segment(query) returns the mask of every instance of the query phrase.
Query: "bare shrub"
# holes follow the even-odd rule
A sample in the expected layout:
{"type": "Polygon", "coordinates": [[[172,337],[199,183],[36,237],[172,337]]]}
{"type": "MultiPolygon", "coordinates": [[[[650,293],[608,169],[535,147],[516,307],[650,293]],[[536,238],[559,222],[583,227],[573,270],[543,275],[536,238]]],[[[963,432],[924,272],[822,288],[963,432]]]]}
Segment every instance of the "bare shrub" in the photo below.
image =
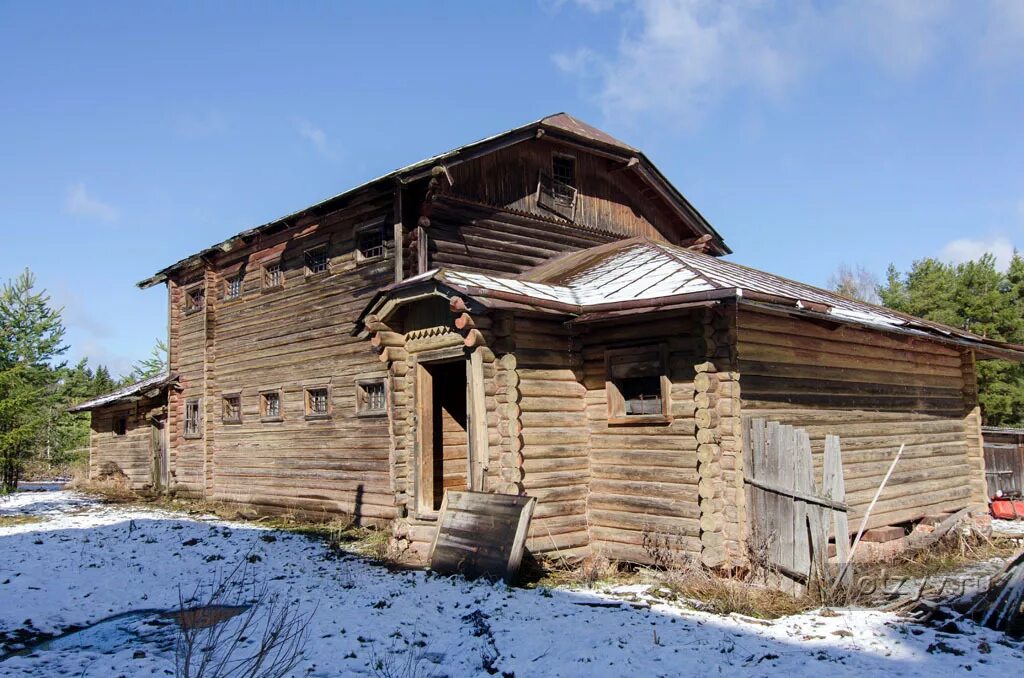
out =
{"type": "Polygon", "coordinates": [[[433,678],[438,675],[424,659],[426,652],[422,650],[418,652],[416,646],[407,646],[400,649],[393,641],[391,646],[386,652],[378,653],[375,647],[371,646],[370,668],[376,678],[433,678]]]}
{"type": "Polygon", "coordinates": [[[177,678],[281,678],[295,668],[301,659],[303,647],[308,637],[308,627],[315,611],[307,615],[302,614],[296,604],[271,591],[266,582],[259,582],[249,571],[248,558],[243,558],[233,570],[210,583],[197,585],[191,596],[186,597],[179,588],[179,607],[174,615],[179,627],[175,650],[175,674],[177,678]]]}
{"type": "Polygon", "coordinates": [[[86,476],[77,475],[65,486],[69,489],[97,496],[102,500],[109,503],[128,503],[136,501],[141,497],[131,488],[128,478],[119,472],[101,475],[94,479],[90,479],[86,476]]]}

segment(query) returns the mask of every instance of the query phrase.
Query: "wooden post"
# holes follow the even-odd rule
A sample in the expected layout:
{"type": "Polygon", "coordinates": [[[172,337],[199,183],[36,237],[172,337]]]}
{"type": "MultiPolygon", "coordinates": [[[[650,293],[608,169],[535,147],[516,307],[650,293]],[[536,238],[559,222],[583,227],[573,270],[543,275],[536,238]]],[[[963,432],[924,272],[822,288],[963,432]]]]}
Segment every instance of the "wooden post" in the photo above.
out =
{"type": "Polygon", "coordinates": [[[396,283],[401,281],[404,276],[404,234],[402,214],[402,185],[400,181],[396,180],[394,190],[393,225],[394,261],[394,280],[396,283]]]}

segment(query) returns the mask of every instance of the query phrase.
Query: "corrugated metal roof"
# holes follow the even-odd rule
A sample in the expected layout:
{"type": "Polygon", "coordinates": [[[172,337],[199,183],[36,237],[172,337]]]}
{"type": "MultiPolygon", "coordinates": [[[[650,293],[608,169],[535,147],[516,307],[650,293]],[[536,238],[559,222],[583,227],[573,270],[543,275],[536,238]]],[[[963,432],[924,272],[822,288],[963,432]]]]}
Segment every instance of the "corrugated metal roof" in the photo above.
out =
{"type": "Polygon", "coordinates": [[[911,316],[681,247],[640,237],[603,247],[600,254],[585,250],[563,257],[547,277],[527,274],[518,278],[445,270],[435,273],[437,278],[457,288],[503,293],[574,306],[582,313],[595,306],[717,292],[738,297],[763,295],[774,300],[789,300],[794,307],[808,309],[847,323],[899,330],[906,333],[960,340],[1016,353],[1022,351],[1023,347],[990,340],[972,333],[911,316]]]}
{"type": "Polygon", "coordinates": [[[76,405],[69,408],[68,412],[78,412],[90,410],[107,405],[113,404],[121,400],[133,397],[155,388],[161,388],[173,382],[177,379],[176,375],[163,373],[123,387],[111,392],[76,405]]]}

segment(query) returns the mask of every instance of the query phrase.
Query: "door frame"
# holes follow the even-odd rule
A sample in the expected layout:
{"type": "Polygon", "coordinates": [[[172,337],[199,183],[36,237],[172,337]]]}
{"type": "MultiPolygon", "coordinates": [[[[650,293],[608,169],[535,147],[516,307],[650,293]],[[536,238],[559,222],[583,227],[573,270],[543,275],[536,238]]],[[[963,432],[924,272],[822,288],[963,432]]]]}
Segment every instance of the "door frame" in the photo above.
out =
{"type": "Polygon", "coordinates": [[[415,397],[414,410],[416,423],[414,473],[414,500],[417,516],[423,518],[436,519],[439,511],[433,507],[436,499],[433,495],[434,481],[433,375],[428,368],[432,365],[464,361],[466,373],[467,490],[475,491],[485,491],[488,441],[483,376],[482,356],[478,350],[468,351],[462,346],[423,352],[417,355],[414,360],[415,380],[415,397]]]}

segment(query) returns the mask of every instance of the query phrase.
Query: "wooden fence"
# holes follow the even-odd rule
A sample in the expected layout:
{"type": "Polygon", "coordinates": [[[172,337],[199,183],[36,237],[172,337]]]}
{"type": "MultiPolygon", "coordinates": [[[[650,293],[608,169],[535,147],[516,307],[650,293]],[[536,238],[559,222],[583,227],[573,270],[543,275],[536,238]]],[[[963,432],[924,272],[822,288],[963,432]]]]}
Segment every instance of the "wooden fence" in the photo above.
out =
{"type": "Polygon", "coordinates": [[[816,482],[809,436],[805,430],[756,418],[745,418],[743,435],[748,516],[751,532],[750,543],[756,559],[782,575],[778,584],[785,590],[800,592],[813,575],[828,583],[832,571],[828,566],[828,544],[830,536],[836,537],[837,559],[845,582],[853,579],[851,570],[843,566],[849,559],[849,529],[839,441],[838,436],[827,436],[825,442],[823,477],[820,485],[816,482]]]}
{"type": "Polygon", "coordinates": [[[1011,496],[1024,492],[1024,431],[1009,429],[983,428],[985,468],[988,496],[993,498],[999,491],[1005,496],[1011,496]]]}

